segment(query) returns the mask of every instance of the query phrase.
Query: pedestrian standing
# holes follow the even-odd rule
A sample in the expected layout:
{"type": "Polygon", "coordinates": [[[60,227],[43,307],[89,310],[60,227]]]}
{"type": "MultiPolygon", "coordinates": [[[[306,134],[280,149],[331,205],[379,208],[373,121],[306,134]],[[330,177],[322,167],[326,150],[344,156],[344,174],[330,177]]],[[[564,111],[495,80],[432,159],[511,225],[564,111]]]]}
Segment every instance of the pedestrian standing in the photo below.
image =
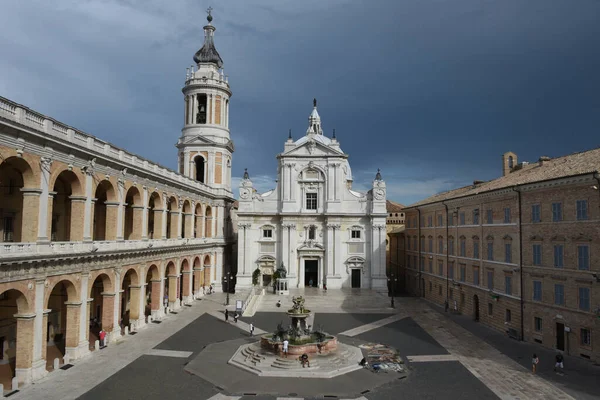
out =
{"type": "Polygon", "coordinates": [[[102,329],[99,334],[100,344],[101,347],[105,347],[105,342],[106,332],[102,329]]]}
{"type": "Polygon", "coordinates": [[[234,322],[237,323],[238,321],[238,315],[237,310],[234,314],[234,322]]]}
{"type": "Polygon", "coordinates": [[[536,374],[537,368],[538,363],[539,365],[539,359],[535,353],[534,352],[532,359],[532,370],[533,374],[536,374]]]}
{"type": "Polygon", "coordinates": [[[229,317],[229,313],[227,308],[225,312],[225,321],[227,322],[229,317]]]}
{"type": "Polygon", "coordinates": [[[251,324],[250,322],[249,327],[250,336],[253,336],[254,328],[254,326],[252,322],[251,324]]]}
{"type": "Polygon", "coordinates": [[[556,362],[555,363],[554,372],[555,370],[555,373],[560,366],[561,371],[564,369],[563,358],[562,354],[558,353],[555,358],[556,362]]]}
{"type": "Polygon", "coordinates": [[[283,353],[285,358],[289,357],[288,356],[288,350],[289,342],[286,338],[283,342],[283,353]]]}
{"type": "Polygon", "coordinates": [[[207,294],[206,293],[205,290],[205,286],[203,283],[202,288],[203,295],[207,294]]]}

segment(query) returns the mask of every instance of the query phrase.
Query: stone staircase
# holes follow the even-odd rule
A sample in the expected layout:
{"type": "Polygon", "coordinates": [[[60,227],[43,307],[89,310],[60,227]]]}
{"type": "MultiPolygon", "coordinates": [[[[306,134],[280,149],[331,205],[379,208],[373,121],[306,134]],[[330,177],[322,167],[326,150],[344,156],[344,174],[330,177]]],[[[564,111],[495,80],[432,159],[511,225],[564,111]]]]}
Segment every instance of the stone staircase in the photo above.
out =
{"type": "Polygon", "coordinates": [[[328,378],[330,378],[350,372],[361,368],[358,364],[362,357],[361,349],[338,342],[338,348],[335,352],[309,355],[310,367],[303,368],[297,356],[291,354],[287,359],[261,348],[259,342],[241,345],[228,363],[259,376],[282,377],[328,378]]]}

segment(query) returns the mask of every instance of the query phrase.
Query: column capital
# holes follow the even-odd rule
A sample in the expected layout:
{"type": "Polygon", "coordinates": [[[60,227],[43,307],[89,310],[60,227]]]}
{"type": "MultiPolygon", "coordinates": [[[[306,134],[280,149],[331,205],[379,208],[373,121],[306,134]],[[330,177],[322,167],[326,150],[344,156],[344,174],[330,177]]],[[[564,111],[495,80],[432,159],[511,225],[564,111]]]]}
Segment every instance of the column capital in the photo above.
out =
{"type": "Polygon", "coordinates": [[[20,192],[24,195],[22,196],[39,196],[43,193],[42,189],[32,188],[19,188],[20,192]]]}
{"type": "Polygon", "coordinates": [[[18,314],[14,314],[13,317],[18,320],[33,320],[36,316],[36,314],[34,313],[20,313],[22,314],[16,313],[18,314]]]}
{"type": "Polygon", "coordinates": [[[332,230],[339,229],[341,228],[341,224],[331,223],[329,224],[327,224],[327,228],[332,230]]]}
{"type": "Polygon", "coordinates": [[[43,171],[46,172],[50,172],[51,164],[52,166],[53,160],[49,157],[41,157],[40,160],[40,166],[41,166],[43,171]]]}

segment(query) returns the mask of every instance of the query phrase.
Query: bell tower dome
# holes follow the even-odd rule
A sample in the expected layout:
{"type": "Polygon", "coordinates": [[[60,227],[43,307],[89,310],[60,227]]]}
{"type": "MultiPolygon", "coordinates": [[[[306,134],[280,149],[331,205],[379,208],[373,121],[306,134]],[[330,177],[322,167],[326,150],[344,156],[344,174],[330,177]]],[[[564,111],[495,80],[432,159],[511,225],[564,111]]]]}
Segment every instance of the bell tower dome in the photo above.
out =
{"type": "Polygon", "coordinates": [[[204,44],[195,54],[193,58],[195,64],[186,69],[185,85],[182,90],[184,97],[184,124],[181,136],[177,144],[178,152],[178,171],[187,176],[211,187],[224,188],[231,191],[231,160],[234,149],[233,143],[230,138],[229,123],[229,104],[232,93],[223,68],[223,61],[216,49],[214,41],[214,34],[216,29],[212,24],[213,19],[212,8],[208,8],[207,24],[204,28],[204,44]]]}

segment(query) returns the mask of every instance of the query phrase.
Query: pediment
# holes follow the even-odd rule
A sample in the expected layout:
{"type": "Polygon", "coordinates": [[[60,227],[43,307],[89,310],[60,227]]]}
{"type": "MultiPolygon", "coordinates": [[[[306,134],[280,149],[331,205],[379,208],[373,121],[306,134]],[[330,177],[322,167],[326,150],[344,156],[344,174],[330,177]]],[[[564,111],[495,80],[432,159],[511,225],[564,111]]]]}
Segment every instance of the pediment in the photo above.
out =
{"type": "MultiPolygon", "coordinates": [[[[217,143],[200,135],[196,136],[186,137],[182,143],[180,144],[189,145],[197,144],[200,145],[218,145],[217,143]]],[[[232,143],[231,140],[230,143],[232,143]]]]}
{"type": "Polygon", "coordinates": [[[284,156],[336,156],[345,155],[342,151],[335,149],[320,142],[316,140],[309,140],[303,143],[302,143],[282,154],[284,156]]]}

